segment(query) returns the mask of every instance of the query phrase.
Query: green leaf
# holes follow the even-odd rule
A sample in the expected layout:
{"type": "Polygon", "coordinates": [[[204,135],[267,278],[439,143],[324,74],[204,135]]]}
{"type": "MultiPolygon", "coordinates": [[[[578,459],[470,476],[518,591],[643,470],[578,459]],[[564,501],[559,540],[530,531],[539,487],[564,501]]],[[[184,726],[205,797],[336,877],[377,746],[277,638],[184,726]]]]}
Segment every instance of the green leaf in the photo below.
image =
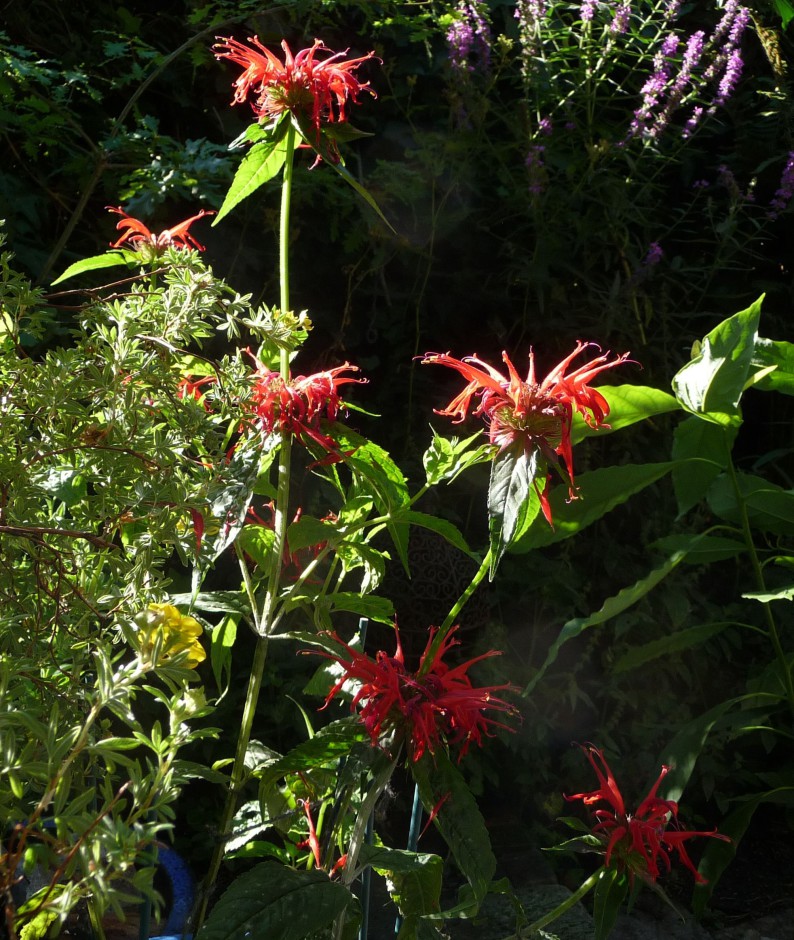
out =
{"type": "Polygon", "coordinates": [[[443,861],[438,855],[398,850],[383,847],[364,845],[359,856],[359,865],[368,865],[386,878],[388,889],[402,916],[430,914],[439,912],[443,869],[443,861]]]}
{"type": "MultiPolygon", "coordinates": [[[[530,497],[539,473],[545,473],[545,465],[541,466],[540,451],[537,446],[528,454],[523,448],[511,449],[497,456],[492,463],[488,494],[489,533],[492,558],[490,575],[491,579],[504,552],[512,543],[514,539],[524,533],[538,515],[540,508],[540,500],[531,501],[530,497]]],[[[545,485],[545,479],[540,481],[545,485]]]]}
{"type": "Polygon", "coordinates": [[[673,459],[682,463],[673,469],[672,480],[677,501],[679,518],[705,497],[712,482],[728,465],[730,454],[737,432],[736,428],[720,426],[693,416],[680,423],[674,431],[672,453],[673,459]]]}
{"type": "Polygon", "coordinates": [[[692,773],[697,759],[709,734],[717,721],[728,711],[737,704],[745,700],[748,696],[739,696],[720,703],[702,715],[689,721],[674,737],[660,755],[659,764],[670,767],[670,771],[662,782],[658,794],[661,798],[678,802],[692,773]]]}
{"type": "Polygon", "coordinates": [[[230,679],[232,658],[231,652],[237,637],[238,616],[226,615],[212,632],[211,649],[211,666],[216,685],[219,690],[227,690],[230,679]]]}
{"type": "Polygon", "coordinates": [[[469,449],[476,440],[482,441],[481,431],[463,440],[455,438],[448,439],[440,436],[431,428],[433,436],[431,443],[422,458],[428,485],[436,485],[442,482],[448,483],[455,479],[463,470],[478,463],[490,461],[494,452],[494,446],[488,443],[482,443],[473,449],[469,449]]]}
{"type": "Polygon", "coordinates": [[[722,322],[697,345],[692,359],[673,378],[673,391],[683,407],[706,420],[726,426],[737,426],[741,423],[740,398],[749,378],[755,351],[755,345],[763,296],[752,305],[722,322]]]}
{"type": "MultiPolygon", "coordinates": [[[[794,523],[794,491],[786,490],[760,477],[749,474],[736,473],[736,479],[751,527],[764,531],[786,536],[790,534],[794,523]]],[[[735,524],[741,524],[741,513],[733,483],[726,474],[717,478],[709,490],[707,499],[709,507],[714,514],[720,518],[735,524]]]]}
{"type": "Polygon", "coordinates": [[[197,936],[197,940],[250,940],[254,937],[266,937],[270,940],[301,940],[330,925],[351,903],[352,895],[341,884],[331,881],[326,873],[318,870],[297,871],[273,862],[264,862],[234,880],[218,901],[197,936]]]}
{"type": "Polygon", "coordinates": [[[333,722],[317,731],[315,735],[293,748],[285,755],[262,770],[262,789],[266,789],[272,782],[290,773],[304,772],[312,768],[323,767],[334,764],[342,757],[347,756],[355,744],[367,738],[366,731],[356,717],[352,716],[333,722]]]}
{"type": "Polygon", "coordinates": [[[613,673],[618,674],[629,671],[653,660],[692,648],[705,642],[733,624],[729,621],[704,624],[681,630],[640,646],[635,646],[617,660],[613,667],[613,673]]]}
{"type": "Polygon", "coordinates": [[[496,861],[492,851],[487,828],[474,798],[464,779],[445,752],[439,749],[434,755],[425,753],[419,761],[411,763],[411,771],[419,790],[419,794],[426,811],[431,814],[437,808],[435,822],[472,891],[472,898],[467,916],[473,916],[487,893],[496,868],[496,861]]]}
{"type": "MultiPolygon", "coordinates": [[[[606,600],[600,610],[588,617],[574,619],[566,623],[550,648],[545,661],[538,672],[530,681],[522,694],[526,696],[530,694],[550,666],[556,659],[562,646],[570,640],[578,636],[588,628],[602,624],[635,604],[667,576],[685,557],[688,549],[682,549],[676,552],[661,565],[653,569],[648,575],[606,600]]],[[[689,544],[695,546],[702,536],[694,536],[689,544]]]]}
{"type": "Polygon", "coordinates": [[[398,517],[411,525],[417,525],[435,532],[440,535],[453,546],[471,557],[475,557],[460,530],[452,523],[444,519],[428,514],[412,510],[405,512],[398,517]]]}
{"type": "Polygon", "coordinates": [[[194,596],[192,593],[180,593],[170,595],[169,600],[173,605],[190,607],[209,613],[221,613],[236,614],[243,617],[250,617],[251,613],[250,602],[246,594],[241,591],[226,590],[226,591],[201,592],[194,596]]]}
{"type": "Polygon", "coordinates": [[[598,469],[577,477],[577,488],[580,494],[578,499],[569,501],[567,486],[553,486],[550,497],[550,503],[554,525],[553,530],[542,516],[537,516],[528,529],[509,549],[514,553],[522,553],[569,538],[599,519],[612,509],[624,502],[631,496],[660,479],[676,466],[675,461],[637,465],[618,466],[598,469]]]}
{"type": "Polygon", "coordinates": [[[772,0],[773,6],[780,17],[783,29],[785,29],[794,16],[794,4],[791,3],[791,0],[772,0]]]}
{"type": "Polygon", "coordinates": [[[594,927],[594,940],[606,940],[614,927],[622,904],[628,892],[628,878],[625,871],[619,872],[613,868],[604,868],[601,872],[594,893],[593,923],[594,927]]]}
{"type": "Polygon", "coordinates": [[[300,519],[290,524],[287,529],[287,542],[291,552],[296,552],[302,549],[323,545],[339,537],[336,528],[333,524],[310,516],[302,515],[300,519]]]}
{"type": "Polygon", "coordinates": [[[790,786],[781,786],[768,791],[747,796],[740,805],[726,816],[719,824],[718,832],[731,838],[730,843],[715,839],[710,840],[702,855],[698,870],[707,880],[706,884],[696,885],[693,892],[692,909],[696,916],[701,916],[714,890],[722,875],[735,856],[741,841],[758,806],[763,802],[780,802],[790,804],[794,795],[794,788],[790,786]]]}
{"type": "MultiPolygon", "coordinates": [[[[748,549],[745,543],[730,538],[719,536],[714,536],[703,534],[696,547],[688,549],[685,564],[706,564],[735,557],[748,549]]],[[[678,550],[687,547],[691,541],[691,535],[674,535],[662,538],[652,543],[649,547],[664,554],[669,555],[678,550]]]]}
{"type": "Polygon", "coordinates": [[[753,368],[763,370],[773,367],[772,371],[767,373],[754,384],[755,389],[776,391],[788,395],[794,395],[794,344],[787,342],[780,342],[758,337],[755,344],[755,353],[752,360],[753,368]]]}
{"type": "Polygon", "coordinates": [[[744,598],[757,600],[763,603],[768,603],[774,600],[794,600],[794,586],[790,586],[771,592],[755,592],[745,593],[741,595],[744,598]]]}
{"type": "Polygon", "coordinates": [[[607,426],[596,429],[589,426],[577,411],[574,417],[571,432],[571,440],[573,444],[592,436],[602,436],[654,416],[678,410],[682,407],[677,399],[668,393],[652,387],[626,384],[618,386],[601,386],[598,390],[608,402],[610,409],[607,426]]]}
{"type": "Polygon", "coordinates": [[[57,279],[52,282],[52,287],[83,272],[117,266],[136,264],[140,264],[140,257],[137,253],[125,250],[113,250],[100,255],[83,259],[70,265],[57,279]]]}
{"type": "Polygon", "coordinates": [[[275,176],[283,167],[286,157],[286,142],[284,138],[276,140],[271,138],[254,144],[241,161],[231,185],[212,225],[217,225],[234,207],[275,176]]]}

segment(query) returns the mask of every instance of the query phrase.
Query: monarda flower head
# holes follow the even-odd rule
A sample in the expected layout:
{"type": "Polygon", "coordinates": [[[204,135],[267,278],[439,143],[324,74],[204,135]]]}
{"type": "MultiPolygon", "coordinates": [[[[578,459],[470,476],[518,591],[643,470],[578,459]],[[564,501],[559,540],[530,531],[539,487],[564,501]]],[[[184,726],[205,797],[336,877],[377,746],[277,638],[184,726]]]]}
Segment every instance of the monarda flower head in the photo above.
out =
{"type": "Polygon", "coordinates": [[[627,871],[632,882],[636,876],[649,883],[655,883],[661,872],[660,862],[665,871],[670,871],[670,851],[675,851],[682,864],[691,871],[697,883],[704,884],[707,880],[697,871],[683,844],[690,839],[701,836],[730,841],[728,837],[713,831],[686,831],[679,828],[677,802],[657,797],[658,788],[671,768],[663,765],[658,778],[645,798],[634,813],[627,811],[623,797],[601,750],[589,744],[580,746],[596,774],[599,786],[596,790],[563,797],[569,801],[581,799],[586,807],[599,807],[591,810],[597,822],[592,831],[604,844],[606,867],[614,866],[620,871],[627,871]]]}
{"type": "Polygon", "coordinates": [[[359,371],[357,367],[347,363],[329,370],[306,376],[299,376],[286,380],[277,371],[273,371],[253,356],[257,368],[252,376],[253,390],[248,402],[248,408],[253,414],[260,430],[264,433],[286,432],[296,437],[306,444],[312,441],[320,445],[333,458],[339,459],[336,443],[319,429],[322,420],[335,421],[344,404],[338,392],[339,386],[350,383],[365,383],[367,379],[360,379],[342,373],[359,371]]]}
{"type": "Polygon", "coordinates": [[[334,634],[331,638],[346,651],[337,655],[320,653],[339,664],[345,672],[328,694],[324,708],[350,682],[356,690],[350,709],[357,712],[374,746],[383,746],[386,735],[393,734],[406,743],[410,760],[417,762],[427,751],[432,755],[439,746],[460,746],[459,759],[464,756],[472,742],[481,745],[483,736],[491,736],[491,728],[510,728],[501,722],[486,715],[485,711],[500,712],[512,717],[518,715],[517,709],[493,693],[503,690],[516,691],[510,684],[486,687],[474,687],[467,673],[476,662],[500,654],[493,650],[453,667],[442,661],[447,652],[459,643],[454,637],[457,626],[433,649],[437,629],[431,628],[427,645],[415,674],[407,669],[398,631],[395,625],[396,649],[393,655],[379,650],[374,659],[350,647],[334,634]]]}
{"type": "Polygon", "coordinates": [[[133,250],[158,255],[170,247],[185,249],[193,248],[199,251],[206,250],[189,232],[191,224],[206,216],[216,214],[211,210],[203,210],[175,226],[156,235],[142,222],[130,216],[121,207],[106,207],[109,211],[122,217],[115,227],[123,233],[116,242],[111,244],[111,248],[119,248],[126,245],[133,250]]]}
{"type": "Polygon", "coordinates": [[[622,364],[629,358],[627,353],[610,360],[608,352],[571,371],[566,371],[577,356],[593,343],[577,342],[576,348],[541,380],[536,376],[534,352],[530,350],[528,376],[523,381],[505,351],[501,354],[509,374],[504,375],[477,357],[454,358],[447,354],[428,353],[422,358],[422,363],[446,365],[456,370],[469,382],[464,389],[447,407],[436,412],[462,422],[477,400],[472,414],[483,416],[487,421],[490,442],[499,448],[499,455],[509,451],[540,454],[546,465],[545,485],[541,491],[535,483],[543,512],[548,522],[552,523],[548,494],[551,467],[556,468],[568,483],[570,500],[576,498],[572,456],[571,429],[574,413],[578,412],[591,428],[609,427],[604,423],[609,413],[608,401],[588,384],[600,373],[622,364]]]}
{"type": "MultiPolygon", "coordinates": [[[[212,48],[217,59],[229,59],[243,68],[243,73],[234,83],[234,104],[249,101],[257,118],[262,124],[277,118],[289,110],[299,123],[308,120],[318,141],[322,125],[346,122],[348,102],[357,103],[362,91],[377,97],[367,82],[358,81],[354,73],[361,64],[374,58],[374,51],[353,59],[344,59],[346,52],[334,53],[316,38],[312,46],[293,54],[285,40],[281,42],[284,61],[269,50],[255,37],[249,37],[249,46],[232,38],[218,37],[220,41],[212,48]]],[[[330,139],[329,146],[333,155],[338,156],[334,141],[330,139]]]]}

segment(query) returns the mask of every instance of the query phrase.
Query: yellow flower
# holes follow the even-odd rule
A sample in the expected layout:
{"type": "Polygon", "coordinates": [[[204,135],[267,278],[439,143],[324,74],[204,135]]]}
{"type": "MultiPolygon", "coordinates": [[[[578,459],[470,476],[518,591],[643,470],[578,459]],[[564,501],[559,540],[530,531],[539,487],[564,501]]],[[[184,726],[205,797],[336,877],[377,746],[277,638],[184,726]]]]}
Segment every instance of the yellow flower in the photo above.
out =
{"type": "Polygon", "coordinates": [[[194,668],[207,658],[199,639],[203,632],[202,626],[195,618],[182,614],[173,604],[153,603],[135,617],[135,622],[139,629],[140,649],[142,657],[151,656],[158,645],[157,661],[154,665],[166,663],[176,655],[185,652],[189,653],[183,664],[187,668],[194,668]]]}

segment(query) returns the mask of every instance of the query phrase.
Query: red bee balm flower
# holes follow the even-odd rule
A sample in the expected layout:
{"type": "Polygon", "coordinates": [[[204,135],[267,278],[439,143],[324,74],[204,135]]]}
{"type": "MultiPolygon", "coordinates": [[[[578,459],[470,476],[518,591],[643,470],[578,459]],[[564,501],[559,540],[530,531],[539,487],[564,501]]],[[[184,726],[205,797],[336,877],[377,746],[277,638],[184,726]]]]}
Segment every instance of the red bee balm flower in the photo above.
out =
{"type": "MultiPolygon", "coordinates": [[[[444,409],[435,412],[463,421],[472,405],[472,399],[479,395],[479,403],[472,413],[485,416],[489,424],[490,442],[497,445],[501,453],[515,446],[529,452],[538,448],[548,464],[556,467],[569,484],[569,499],[576,499],[570,434],[574,411],[578,412],[591,428],[607,427],[605,420],[609,413],[608,401],[588,383],[601,372],[627,362],[628,352],[609,362],[609,354],[604,354],[566,374],[569,365],[585,349],[596,344],[577,342],[576,349],[539,382],[535,374],[534,352],[530,350],[528,375],[525,381],[521,379],[506,352],[501,355],[508,371],[507,377],[476,357],[454,358],[447,354],[426,353],[422,360],[424,364],[441,364],[455,369],[468,380],[467,387],[444,409]]],[[[552,523],[548,494],[550,476],[548,472],[544,489],[539,495],[546,520],[552,523]]]]}
{"type": "Polygon", "coordinates": [[[319,430],[320,421],[324,418],[333,422],[344,405],[338,393],[338,386],[349,383],[364,383],[368,380],[341,375],[347,371],[357,372],[358,368],[347,363],[329,370],[308,376],[298,376],[286,382],[278,372],[270,370],[254,356],[257,369],[253,377],[254,385],[249,407],[256,417],[262,432],[269,433],[286,431],[306,442],[311,439],[329,452],[337,452],[336,442],[319,430]]]}
{"type": "Polygon", "coordinates": [[[697,871],[684,846],[685,841],[700,836],[730,841],[728,837],[713,831],[685,831],[675,828],[666,832],[668,824],[678,825],[678,805],[676,801],[660,799],[656,794],[662,781],[669,771],[669,767],[663,765],[659,777],[634,814],[626,812],[623,798],[601,750],[591,745],[580,746],[596,773],[600,789],[564,797],[570,801],[580,798],[587,807],[603,802],[611,807],[592,810],[597,822],[592,832],[604,840],[606,846],[605,863],[608,867],[614,858],[619,869],[628,869],[631,880],[637,875],[649,882],[655,882],[660,874],[658,859],[662,860],[665,870],[670,870],[669,852],[674,849],[682,862],[692,873],[697,883],[706,884],[706,879],[697,871]]]}
{"type": "Polygon", "coordinates": [[[188,232],[192,223],[208,215],[214,215],[215,211],[203,210],[196,215],[157,235],[153,233],[140,221],[131,217],[119,207],[107,207],[107,210],[123,217],[115,227],[124,234],[110,247],[118,248],[125,244],[134,250],[139,250],[147,245],[157,253],[170,246],[187,249],[194,248],[199,251],[203,251],[204,247],[188,232]]]}
{"type": "Polygon", "coordinates": [[[425,661],[437,631],[431,628],[428,642],[417,673],[410,673],[406,668],[398,631],[395,625],[396,650],[393,656],[379,650],[374,660],[350,647],[334,634],[334,639],[347,650],[348,656],[322,654],[343,666],[344,674],[328,694],[325,705],[329,704],[348,681],[359,684],[351,705],[353,711],[360,705],[360,717],[374,745],[379,745],[383,734],[395,730],[406,738],[410,758],[417,762],[426,751],[434,753],[439,744],[461,745],[459,759],[463,757],[472,741],[481,746],[483,735],[489,736],[491,727],[510,728],[483,713],[487,709],[515,716],[518,709],[493,694],[501,690],[515,690],[511,684],[488,687],[474,687],[467,673],[476,662],[500,654],[496,651],[490,651],[452,668],[442,661],[446,652],[459,642],[452,636],[458,628],[454,627],[437,649],[429,666],[425,669],[425,661]]]}
{"type": "Polygon", "coordinates": [[[346,52],[334,53],[320,61],[316,53],[332,52],[318,39],[312,46],[293,55],[285,40],[280,44],[284,54],[283,62],[254,37],[249,38],[250,46],[231,38],[218,37],[220,41],[212,48],[217,59],[225,58],[243,67],[244,72],[234,83],[234,103],[242,103],[253,95],[252,109],[261,123],[276,118],[288,110],[298,117],[307,116],[319,135],[322,123],[340,123],[345,121],[347,101],[357,102],[362,90],[376,97],[369,84],[360,82],[353,73],[364,62],[375,57],[373,52],[358,58],[341,61],[346,52]]]}

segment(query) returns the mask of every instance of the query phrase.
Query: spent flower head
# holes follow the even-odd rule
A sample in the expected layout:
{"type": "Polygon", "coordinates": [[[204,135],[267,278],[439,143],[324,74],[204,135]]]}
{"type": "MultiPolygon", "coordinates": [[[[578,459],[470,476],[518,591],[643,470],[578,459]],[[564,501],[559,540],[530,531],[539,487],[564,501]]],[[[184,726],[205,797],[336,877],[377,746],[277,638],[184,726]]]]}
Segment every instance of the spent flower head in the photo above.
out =
{"type": "Polygon", "coordinates": [[[256,368],[252,375],[252,393],[247,404],[248,410],[254,415],[256,423],[263,433],[285,432],[293,435],[306,444],[313,441],[327,451],[331,459],[339,459],[336,443],[319,429],[322,420],[335,421],[345,405],[338,392],[340,385],[352,383],[366,383],[366,379],[357,378],[343,373],[359,371],[357,367],[347,363],[337,367],[307,376],[298,376],[285,380],[279,372],[270,369],[253,355],[256,368]]]}
{"type": "Polygon", "coordinates": [[[493,693],[504,690],[517,691],[511,684],[482,687],[473,686],[468,672],[475,663],[500,654],[495,649],[457,665],[450,665],[442,661],[450,649],[460,643],[453,637],[458,627],[453,627],[439,644],[434,644],[437,628],[431,628],[427,645],[415,674],[407,669],[398,630],[395,624],[396,649],[393,655],[378,650],[374,659],[350,647],[333,633],[332,638],[345,650],[344,654],[320,653],[342,666],[343,674],[330,691],[324,707],[349,683],[355,690],[350,709],[357,712],[374,746],[382,746],[386,737],[393,733],[405,741],[410,759],[416,762],[427,752],[433,754],[439,746],[460,746],[459,761],[472,743],[482,745],[483,736],[491,736],[493,728],[511,728],[486,714],[486,711],[499,712],[511,717],[519,715],[516,708],[493,693]]]}
{"type": "Polygon", "coordinates": [[[605,866],[628,872],[631,882],[636,876],[649,883],[655,883],[661,872],[660,862],[665,871],[671,870],[670,853],[675,850],[682,864],[691,871],[697,883],[706,883],[706,879],[698,872],[689,856],[684,843],[692,838],[701,836],[730,841],[728,837],[713,831],[690,831],[679,828],[677,801],[663,799],[657,796],[658,789],[670,768],[664,765],[658,778],[635,812],[628,811],[620,790],[601,750],[590,744],[580,746],[595,772],[599,783],[598,789],[563,797],[569,801],[581,799],[586,807],[598,807],[591,810],[597,822],[592,832],[602,840],[605,852],[605,866]]]}

